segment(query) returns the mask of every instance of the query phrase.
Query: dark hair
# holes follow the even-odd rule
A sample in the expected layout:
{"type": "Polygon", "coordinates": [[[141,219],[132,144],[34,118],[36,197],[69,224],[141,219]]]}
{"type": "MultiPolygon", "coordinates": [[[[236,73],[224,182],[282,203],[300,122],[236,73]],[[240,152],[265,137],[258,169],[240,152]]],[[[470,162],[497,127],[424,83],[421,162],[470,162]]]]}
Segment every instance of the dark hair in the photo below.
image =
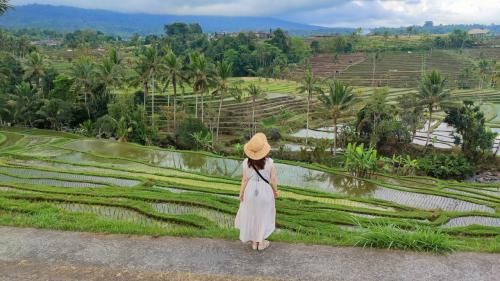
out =
{"type": "Polygon", "coordinates": [[[251,168],[255,167],[256,168],[259,170],[263,170],[264,169],[267,157],[264,157],[264,158],[257,160],[255,160],[248,158],[248,166],[251,168]]]}

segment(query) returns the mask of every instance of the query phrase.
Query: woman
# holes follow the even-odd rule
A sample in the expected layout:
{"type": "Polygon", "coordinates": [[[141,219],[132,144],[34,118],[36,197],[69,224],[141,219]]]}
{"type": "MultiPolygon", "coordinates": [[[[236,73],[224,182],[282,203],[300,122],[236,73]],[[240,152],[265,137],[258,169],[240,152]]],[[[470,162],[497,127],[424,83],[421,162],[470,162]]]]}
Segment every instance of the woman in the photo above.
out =
{"type": "Polygon", "coordinates": [[[235,221],[235,225],[240,231],[240,240],[243,242],[252,242],[252,248],[255,250],[263,250],[270,246],[270,242],[264,239],[270,236],[275,229],[275,218],[276,214],[275,203],[275,199],[278,195],[277,185],[276,172],[272,159],[267,156],[271,149],[264,134],[258,132],[244,147],[244,151],[247,157],[243,162],[243,175],[240,190],[240,206],[235,221]]]}

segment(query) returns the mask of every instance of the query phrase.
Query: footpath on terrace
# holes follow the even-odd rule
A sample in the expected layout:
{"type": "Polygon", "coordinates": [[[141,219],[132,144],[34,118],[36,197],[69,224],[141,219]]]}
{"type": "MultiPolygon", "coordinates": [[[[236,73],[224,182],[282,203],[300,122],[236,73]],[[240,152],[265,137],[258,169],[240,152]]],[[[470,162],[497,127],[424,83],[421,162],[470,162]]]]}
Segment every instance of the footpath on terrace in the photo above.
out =
{"type": "Polygon", "coordinates": [[[500,272],[500,255],[481,253],[456,253],[445,255],[345,247],[311,246],[299,244],[274,243],[269,249],[263,252],[256,252],[237,241],[191,238],[155,237],[142,237],[123,235],[110,235],[42,230],[27,228],[0,227],[0,280],[18,281],[17,280],[185,280],[322,280],[363,281],[372,280],[472,280],[477,281],[488,280],[499,280],[500,272]]]}

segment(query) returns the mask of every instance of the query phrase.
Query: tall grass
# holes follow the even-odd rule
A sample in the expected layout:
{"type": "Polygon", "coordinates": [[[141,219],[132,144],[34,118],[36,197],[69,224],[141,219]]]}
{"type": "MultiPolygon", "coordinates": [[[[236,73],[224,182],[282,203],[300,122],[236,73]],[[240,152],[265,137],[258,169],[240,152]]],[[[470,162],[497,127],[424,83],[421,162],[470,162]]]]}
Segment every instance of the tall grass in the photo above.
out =
{"type": "Polygon", "coordinates": [[[425,252],[433,252],[440,253],[451,252],[457,248],[457,244],[453,241],[451,237],[443,233],[439,230],[428,227],[418,227],[414,230],[410,231],[404,230],[393,224],[383,224],[379,223],[368,226],[367,230],[361,234],[359,239],[356,243],[356,245],[367,247],[409,250],[425,252]]]}

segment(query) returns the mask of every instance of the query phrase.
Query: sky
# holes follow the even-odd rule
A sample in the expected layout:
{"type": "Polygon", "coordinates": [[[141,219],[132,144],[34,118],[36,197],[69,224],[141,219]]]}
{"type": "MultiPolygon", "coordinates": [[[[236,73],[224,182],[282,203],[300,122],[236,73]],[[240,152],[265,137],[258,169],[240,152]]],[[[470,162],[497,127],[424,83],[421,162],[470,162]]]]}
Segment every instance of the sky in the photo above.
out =
{"type": "Polygon", "coordinates": [[[12,5],[21,5],[34,3],[73,6],[85,8],[91,8],[125,12],[137,12],[157,14],[196,15],[251,16],[269,16],[296,22],[331,27],[368,27],[387,26],[394,27],[412,25],[421,25],[427,20],[432,20],[435,24],[474,23],[487,24],[500,23],[500,0],[355,0],[11,0],[12,5]]]}

